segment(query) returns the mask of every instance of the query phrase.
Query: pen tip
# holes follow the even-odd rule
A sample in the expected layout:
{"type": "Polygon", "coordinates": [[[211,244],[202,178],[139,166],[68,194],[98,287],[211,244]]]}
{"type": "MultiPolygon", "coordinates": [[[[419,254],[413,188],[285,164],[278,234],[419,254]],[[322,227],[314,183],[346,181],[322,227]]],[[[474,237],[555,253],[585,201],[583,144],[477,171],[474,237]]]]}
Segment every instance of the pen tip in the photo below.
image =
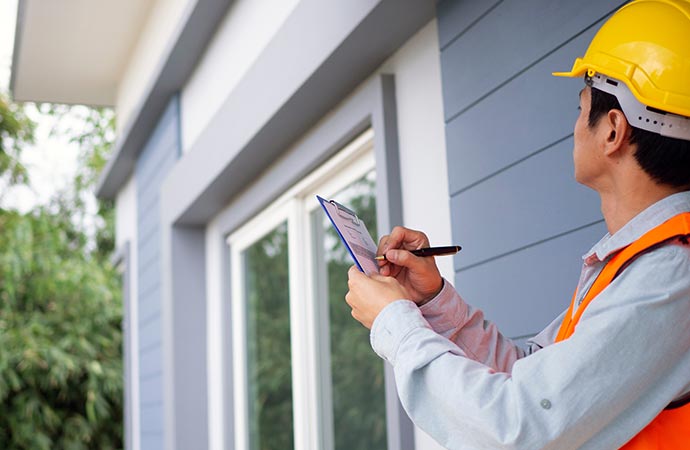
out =
{"type": "Polygon", "coordinates": [[[385,260],[385,255],[379,255],[381,256],[377,256],[373,259],[378,260],[385,260]]]}

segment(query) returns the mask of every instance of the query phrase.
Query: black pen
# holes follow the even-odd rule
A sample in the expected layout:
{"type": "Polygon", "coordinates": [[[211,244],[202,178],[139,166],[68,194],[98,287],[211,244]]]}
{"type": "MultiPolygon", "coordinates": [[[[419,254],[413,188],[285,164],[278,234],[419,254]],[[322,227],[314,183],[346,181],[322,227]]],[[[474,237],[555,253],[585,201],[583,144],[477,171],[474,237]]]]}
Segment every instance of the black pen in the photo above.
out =
{"type": "MultiPolygon", "coordinates": [[[[432,247],[422,248],[415,250],[409,252],[419,257],[438,256],[451,255],[456,253],[461,250],[461,246],[443,246],[439,247],[432,247]]],[[[380,255],[375,257],[376,260],[386,260],[385,255],[380,255]]]]}

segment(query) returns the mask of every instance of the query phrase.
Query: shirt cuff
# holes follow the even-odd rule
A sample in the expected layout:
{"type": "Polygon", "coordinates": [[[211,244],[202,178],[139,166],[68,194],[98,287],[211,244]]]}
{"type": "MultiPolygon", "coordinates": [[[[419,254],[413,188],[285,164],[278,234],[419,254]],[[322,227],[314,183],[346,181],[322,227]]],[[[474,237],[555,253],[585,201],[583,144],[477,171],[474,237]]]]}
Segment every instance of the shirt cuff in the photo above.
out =
{"type": "Polygon", "coordinates": [[[423,305],[419,308],[425,318],[434,330],[439,331],[448,329],[461,324],[466,320],[467,310],[467,305],[457,293],[451,283],[444,279],[444,284],[440,292],[431,300],[423,305]]]}
{"type": "Polygon", "coordinates": [[[409,333],[418,328],[430,328],[428,322],[424,318],[416,304],[408,300],[397,300],[384,308],[376,318],[372,326],[370,336],[370,342],[373,349],[379,356],[394,365],[396,355],[402,341],[409,333]]]}

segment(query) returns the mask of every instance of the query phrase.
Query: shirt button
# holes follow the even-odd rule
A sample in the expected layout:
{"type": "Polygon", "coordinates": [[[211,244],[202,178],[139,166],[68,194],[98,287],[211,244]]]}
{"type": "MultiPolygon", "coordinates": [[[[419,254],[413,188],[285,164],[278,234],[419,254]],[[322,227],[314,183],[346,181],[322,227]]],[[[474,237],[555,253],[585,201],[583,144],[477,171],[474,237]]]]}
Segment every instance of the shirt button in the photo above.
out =
{"type": "Polygon", "coordinates": [[[551,408],[552,404],[551,403],[548,399],[542,399],[540,403],[540,404],[542,408],[547,410],[551,408]]]}

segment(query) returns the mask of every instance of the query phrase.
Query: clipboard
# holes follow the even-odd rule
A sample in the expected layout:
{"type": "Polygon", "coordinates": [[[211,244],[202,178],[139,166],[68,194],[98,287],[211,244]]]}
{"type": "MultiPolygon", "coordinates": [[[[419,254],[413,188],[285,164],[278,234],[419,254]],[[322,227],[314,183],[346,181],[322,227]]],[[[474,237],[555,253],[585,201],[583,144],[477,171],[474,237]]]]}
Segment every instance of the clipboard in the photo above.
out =
{"type": "Polygon", "coordinates": [[[369,232],[365,224],[353,211],[333,200],[327,200],[317,195],[316,196],[324,210],[355,263],[359,270],[368,275],[379,272],[379,267],[375,258],[377,250],[377,246],[369,232]]]}

